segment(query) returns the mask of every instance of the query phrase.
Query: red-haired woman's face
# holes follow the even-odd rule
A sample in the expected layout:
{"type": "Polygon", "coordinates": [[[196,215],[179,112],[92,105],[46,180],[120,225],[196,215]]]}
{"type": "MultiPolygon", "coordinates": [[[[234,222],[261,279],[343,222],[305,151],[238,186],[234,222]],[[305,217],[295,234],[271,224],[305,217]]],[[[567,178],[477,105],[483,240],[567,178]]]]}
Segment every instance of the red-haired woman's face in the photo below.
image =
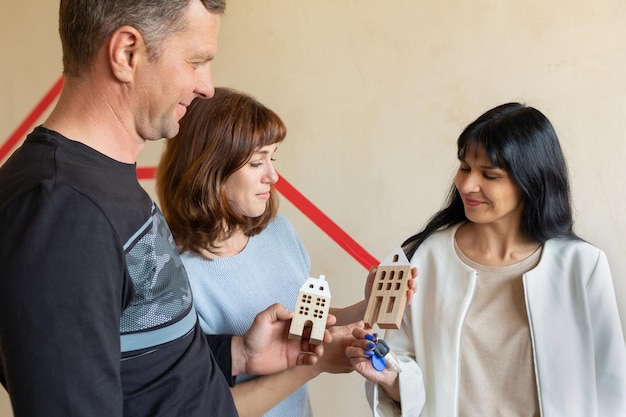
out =
{"type": "Polygon", "coordinates": [[[273,156],[277,148],[277,144],[271,144],[258,149],[244,166],[231,175],[226,181],[224,186],[224,190],[226,197],[234,210],[241,214],[252,218],[260,216],[265,212],[270,196],[270,187],[277,182],[279,177],[273,165],[273,156]]]}

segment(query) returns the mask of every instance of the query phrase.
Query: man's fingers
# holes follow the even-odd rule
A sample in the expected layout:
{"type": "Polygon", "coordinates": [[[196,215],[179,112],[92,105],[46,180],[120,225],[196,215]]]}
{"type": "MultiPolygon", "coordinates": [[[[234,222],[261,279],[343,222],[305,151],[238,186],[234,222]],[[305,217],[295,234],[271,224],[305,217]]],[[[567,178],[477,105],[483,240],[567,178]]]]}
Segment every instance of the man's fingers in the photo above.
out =
{"type": "Polygon", "coordinates": [[[267,312],[271,321],[283,321],[291,319],[293,316],[293,312],[287,309],[279,303],[275,303],[266,309],[266,313],[267,312]]]}

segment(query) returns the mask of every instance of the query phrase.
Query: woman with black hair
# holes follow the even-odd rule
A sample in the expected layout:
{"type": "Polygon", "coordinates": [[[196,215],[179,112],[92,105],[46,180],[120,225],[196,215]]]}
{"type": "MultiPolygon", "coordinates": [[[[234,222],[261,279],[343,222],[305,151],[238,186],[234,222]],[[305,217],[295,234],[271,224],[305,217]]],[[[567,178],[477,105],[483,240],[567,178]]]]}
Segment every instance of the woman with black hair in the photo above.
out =
{"type": "Polygon", "coordinates": [[[367,394],[375,416],[393,415],[431,417],[482,416],[606,417],[626,415],[626,349],[608,262],[603,252],[574,234],[567,167],[555,130],[547,118],[536,109],[517,103],[507,103],[489,110],[465,128],[457,142],[459,167],[445,207],[433,216],[422,230],[405,241],[403,247],[412,265],[420,270],[418,289],[399,329],[387,331],[385,338],[398,357],[403,372],[387,369],[378,373],[369,363],[372,335],[364,329],[355,329],[353,334],[358,340],[346,351],[358,372],[368,379],[367,394]]]}

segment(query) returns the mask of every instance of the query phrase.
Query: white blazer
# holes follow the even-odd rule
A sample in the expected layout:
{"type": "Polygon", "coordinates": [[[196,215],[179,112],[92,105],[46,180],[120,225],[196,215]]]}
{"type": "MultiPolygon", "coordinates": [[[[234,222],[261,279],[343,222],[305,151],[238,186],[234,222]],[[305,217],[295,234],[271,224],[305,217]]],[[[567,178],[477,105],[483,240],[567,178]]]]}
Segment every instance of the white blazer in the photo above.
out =
{"type": "MultiPolygon", "coordinates": [[[[539,264],[523,276],[525,296],[532,341],[541,417],[626,417],[626,349],[609,267],[605,254],[597,248],[583,241],[553,239],[545,243],[539,264]]],[[[373,382],[366,381],[366,391],[374,416],[435,417],[457,417],[458,411],[461,330],[472,299],[476,284],[476,271],[463,263],[454,251],[454,236],[457,226],[434,234],[420,246],[410,261],[419,270],[418,289],[405,315],[400,329],[386,331],[385,338],[400,360],[403,370],[400,374],[401,407],[373,382]]]]}

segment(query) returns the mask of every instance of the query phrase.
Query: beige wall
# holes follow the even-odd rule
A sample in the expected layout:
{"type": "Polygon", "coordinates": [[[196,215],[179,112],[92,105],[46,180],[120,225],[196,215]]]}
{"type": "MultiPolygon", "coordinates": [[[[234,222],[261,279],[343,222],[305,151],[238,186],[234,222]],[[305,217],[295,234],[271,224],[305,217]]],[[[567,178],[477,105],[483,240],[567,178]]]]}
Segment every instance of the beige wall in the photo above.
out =
{"type": "MultiPolygon", "coordinates": [[[[622,167],[626,157],[626,4],[619,0],[496,1],[492,0],[427,2],[410,0],[319,0],[315,1],[231,0],[223,23],[218,58],[213,65],[216,84],[248,90],[279,113],[289,127],[288,140],[279,148],[277,167],[284,176],[376,258],[381,259],[419,226],[440,206],[455,168],[455,139],[465,125],[488,108],[506,101],[522,101],[541,109],[555,124],[568,159],[572,177],[578,233],[606,251],[612,268],[621,314],[626,324],[626,178],[622,167]]],[[[0,16],[0,144],[4,141],[61,73],[60,48],[56,32],[56,1],[6,3],[0,16]]],[[[284,199],[282,207],[300,233],[313,260],[311,275],[325,274],[330,283],[335,307],[359,300],[366,271],[284,199]]],[[[317,416],[368,415],[360,376],[323,376],[310,384],[317,416]]],[[[162,144],[151,144],[141,157],[139,165],[155,165],[162,144]]],[[[4,392],[0,398],[0,416],[10,415],[4,392]]],[[[152,194],[154,183],[146,180],[145,186],[152,194]]]]}

